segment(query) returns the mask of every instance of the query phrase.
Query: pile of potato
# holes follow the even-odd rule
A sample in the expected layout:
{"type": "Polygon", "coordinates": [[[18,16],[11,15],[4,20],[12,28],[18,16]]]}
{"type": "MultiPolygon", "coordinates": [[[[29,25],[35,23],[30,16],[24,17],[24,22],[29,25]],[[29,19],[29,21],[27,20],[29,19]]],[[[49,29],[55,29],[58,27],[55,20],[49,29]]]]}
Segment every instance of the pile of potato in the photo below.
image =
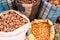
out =
{"type": "Polygon", "coordinates": [[[50,3],[51,3],[51,4],[56,6],[60,6],[60,0],[45,0],[50,3]]]}
{"type": "Polygon", "coordinates": [[[24,3],[29,4],[36,3],[38,1],[36,0],[18,0],[19,3],[24,3]]]}
{"type": "Polygon", "coordinates": [[[26,19],[19,15],[15,12],[11,11],[7,12],[9,13],[2,13],[0,16],[0,32],[9,32],[13,31],[27,23],[29,22],[26,20],[26,19]]]}

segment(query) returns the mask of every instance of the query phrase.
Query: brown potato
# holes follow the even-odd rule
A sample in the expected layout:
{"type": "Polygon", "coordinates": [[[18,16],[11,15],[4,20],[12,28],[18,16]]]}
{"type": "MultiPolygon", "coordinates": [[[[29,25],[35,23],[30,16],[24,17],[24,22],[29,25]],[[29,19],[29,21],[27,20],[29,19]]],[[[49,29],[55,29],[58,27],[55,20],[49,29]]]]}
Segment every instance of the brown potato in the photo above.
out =
{"type": "Polygon", "coordinates": [[[24,3],[28,4],[35,3],[38,1],[36,0],[18,0],[19,3],[24,3]]]}
{"type": "Polygon", "coordinates": [[[1,31],[5,32],[9,32],[13,31],[18,28],[27,23],[27,20],[21,16],[14,12],[10,11],[10,12],[0,15],[0,31],[3,32],[1,31]]]}
{"type": "Polygon", "coordinates": [[[56,6],[60,5],[60,0],[45,0],[50,3],[51,3],[51,4],[56,6]]]}

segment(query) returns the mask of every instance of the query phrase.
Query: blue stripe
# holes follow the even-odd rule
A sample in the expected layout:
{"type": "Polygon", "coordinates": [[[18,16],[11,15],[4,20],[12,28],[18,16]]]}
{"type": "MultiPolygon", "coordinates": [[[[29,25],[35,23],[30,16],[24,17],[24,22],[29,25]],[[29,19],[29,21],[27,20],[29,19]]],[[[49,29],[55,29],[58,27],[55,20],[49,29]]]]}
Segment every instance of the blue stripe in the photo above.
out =
{"type": "Polygon", "coordinates": [[[58,7],[55,13],[51,19],[54,23],[59,15],[60,17],[60,7],[58,7]]]}
{"type": "Polygon", "coordinates": [[[0,0],[0,3],[2,3],[2,0],[0,0]]]}
{"type": "Polygon", "coordinates": [[[0,12],[3,12],[4,10],[3,6],[2,5],[2,0],[0,0],[0,12]]]}
{"type": "Polygon", "coordinates": [[[43,4],[46,0],[42,0],[43,4]]]}
{"type": "Polygon", "coordinates": [[[48,3],[44,12],[44,14],[42,18],[46,18],[48,14],[51,7],[50,3],[49,5],[48,3]]]}
{"type": "Polygon", "coordinates": [[[2,2],[6,2],[6,0],[2,0],[2,2]]]}
{"type": "Polygon", "coordinates": [[[9,8],[7,0],[3,0],[2,3],[4,10],[9,10],[9,8]],[[4,3],[5,3],[5,4],[4,5],[4,3]]]}
{"type": "Polygon", "coordinates": [[[60,15],[60,7],[58,7],[56,12],[55,15],[60,15]]]}
{"type": "Polygon", "coordinates": [[[41,0],[41,4],[42,6],[45,2],[45,0],[41,0]]]}
{"type": "Polygon", "coordinates": [[[47,17],[47,18],[51,19],[51,18],[54,14],[56,11],[56,7],[52,6],[50,11],[47,17]]]}
{"type": "Polygon", "coordinates": [[[57,18],[53,17],[52,16],[51,21],[54,23],[55,22],[57,18]]]}

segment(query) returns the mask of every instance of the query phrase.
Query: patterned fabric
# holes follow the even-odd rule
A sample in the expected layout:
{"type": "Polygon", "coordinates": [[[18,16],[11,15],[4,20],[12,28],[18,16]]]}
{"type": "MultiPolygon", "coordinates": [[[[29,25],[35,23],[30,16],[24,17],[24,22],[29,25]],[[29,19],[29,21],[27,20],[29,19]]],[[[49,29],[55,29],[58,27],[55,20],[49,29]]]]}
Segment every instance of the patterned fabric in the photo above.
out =
{"type": "Polygon", "coordinates": [[[12,0],[0,0],[0,12],[2,12],[8,10],[12,8],[12,0]]]}
{"type": "Polygon", "coordinates": [[[41,7],[42,9],[40,11],[38,18],[42,18],[43,19],[47,18],[51,20],[53,22],[55,22],[57,18],[60,14],[60,7],[58,7],[54,6],[49,3],[48,3],[44,0],[40,0],[43,2],[41,2],[43,6],[41,7]]]}
{"type": "Polygon", "coordinates": [[[60,17],[60,7],[57,7],[57,8],[52,18],[51,19],[54,23],[59,15],[60,17]]]}
{"type": "Polygon", "coordinates": [[[45,9],[47,4],[46,3],[45,1],[43,5],[45,6],[42,6],[42,10],[41,8],[39,16],[41,18],[44,13],[43,13],[45,9]]]}
{"type": "Polygon", "coordinates": [[[50,3],[49,5],[48,3],[45,9],[44,13],[42,17],[43,19],[46,18],[46,17],[48,14],[51,7],[50,3]]]}

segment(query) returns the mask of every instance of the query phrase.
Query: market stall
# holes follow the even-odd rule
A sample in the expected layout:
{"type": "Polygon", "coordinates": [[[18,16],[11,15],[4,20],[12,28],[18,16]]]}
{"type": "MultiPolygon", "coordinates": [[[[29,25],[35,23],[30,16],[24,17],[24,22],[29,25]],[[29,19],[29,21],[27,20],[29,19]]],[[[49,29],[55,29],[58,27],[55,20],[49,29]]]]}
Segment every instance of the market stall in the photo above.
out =
{"type": "Polygon", "coordinates": [[[60,0],[0,0],[0,40],[60,40],[60,0]]]}

